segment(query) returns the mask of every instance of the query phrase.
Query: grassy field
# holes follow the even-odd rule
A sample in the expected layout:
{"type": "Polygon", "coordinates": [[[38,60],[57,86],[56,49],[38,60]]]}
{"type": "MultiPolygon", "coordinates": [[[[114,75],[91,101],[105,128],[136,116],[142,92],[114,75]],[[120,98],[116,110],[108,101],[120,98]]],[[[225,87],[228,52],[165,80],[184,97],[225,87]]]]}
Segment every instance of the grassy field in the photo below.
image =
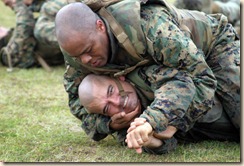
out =
{"type": "MultiPolygon", "coordinates": [[[[138,162],[151,162],[155,163],[164,162],[168,163],[197,162],[222,162],[232,163],[241,161],[241,156],[240,144],[228,142],[208,141],[195,144],[181,145],[173,152],[169,154],[163,155],[136,154],[133,150],[121,146],[110,136],[99,142],[92,141],[87,136],[80,128],[80,123],[69,111],[67,104],[68,99],[62,83],[64,68],[66,67],[62,66],[55,67],[50,74],[41,68],[25,69],[15,69],[10,73],[6,71],[6,67],[0,65],[0,151],[0,161],[7,162],[127,162],[131,163],[138,162]]],[[[10,27],[14,25],[14,15],[11,10],[3,6],[2,1],[0,1],[0,26],[10,27]]]]}
{"type": "Polygon", "coordinates": [[[4,6],[3,2],[1,0],[0,3],[0,10],[1,8],[0,17],[0,26],[9,27],[13,27],[15,22],[14,12],[8,7],[4,6]]]}

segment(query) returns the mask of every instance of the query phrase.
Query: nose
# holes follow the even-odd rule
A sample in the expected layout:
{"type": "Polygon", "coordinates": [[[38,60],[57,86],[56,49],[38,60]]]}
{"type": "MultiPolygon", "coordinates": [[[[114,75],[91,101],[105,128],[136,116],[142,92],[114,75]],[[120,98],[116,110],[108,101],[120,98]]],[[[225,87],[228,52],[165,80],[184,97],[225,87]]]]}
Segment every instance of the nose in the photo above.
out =
{"type": "Polygon", "coordinates": [[[88,54],[85,54],[81,55],[80,59],[83,64],[87,64],[91,61],[92,57],[88,54]]]}
{"type": "Polygon", "coordinates": [[[114,106],[118,108],[121,106],[121,101],[120,97],[121,99],[120,95],[114,95],[116,94],[112,95],[109,99],[108,97],[108,102],[112,104],[114,106]]]}

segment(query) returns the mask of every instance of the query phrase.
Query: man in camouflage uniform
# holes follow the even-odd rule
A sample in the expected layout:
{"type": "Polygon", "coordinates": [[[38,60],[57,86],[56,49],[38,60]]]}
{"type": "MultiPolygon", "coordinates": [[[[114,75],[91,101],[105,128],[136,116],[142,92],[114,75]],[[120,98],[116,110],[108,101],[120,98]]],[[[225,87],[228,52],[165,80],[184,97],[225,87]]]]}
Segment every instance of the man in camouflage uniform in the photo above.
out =
{"type": "MultiPolygon", "coordinates": [[[[64,76],[64,82],[65,88],[69,95],[69,105],[72,113],[82,121],[82,127],[87,134],[93,139],[98,141],[117,130],[129,127],[129,123],[123,123],[130,121],[132,118],[120,113],[116,114],[111,118],[102,115],[88,114],[79,101],[78,94],[78,86],[82,79],[89,73],[123,75],[141,65],[155,64],[168,67],[182,72],[182,77],[176,77],[172,79],[165,80],[165,83],[160,86],[154,95],[160,94],[164,102],[154,100],[150,106],[140,116],[148,121],[156,133],[165,131],[170,121],[171,125],[184,132],[189,130],[198,119],[211,110],[215,93],[223,102],[223,106],[236,128],[240,128],[240,43],[232,26],[227,22],[227,18],[221,14],[210,16],[198,12],[178,10],[164,1],[152,2],[144,2],[124,0],[109,6],[105,8],[116,20],[122,26],[125,33],[121,33],[121,35],[116,35],[114,29],[112,30],[114,24],[109,21],[103,9],[97,14],[91,11],[88,7],[81,3],[76,3],[68,5],[60,10],[56,17],[56,33],[59,44],[63,51],[67,65],[67,70],[64,76]],[[150,63],[145,64],[143,60],[138,60],[137,56],[132,56],[122,43],[129,40],[138,54],[146,59],[150,63]],[[188,113],[187,110],[194,99],[196,109],[188,113]],[[182,86],[190,93],[182,93],[182,86]],[[192,80],[186,83],[184,77],[188,77],[192,80]],[[115,123],[118,118],[121,124],[115,123]],[[156,102],[160,107],[154,107],[156,102]],[[127,119],[122,122],[123,117],[127,119]]],[[[151,88],[155,88],[157,78],[153,75],[159,71],[151,69],[148,74],[151,88]]],[[[159,75],[167,75],[167,73],[159,73],[159,75]]]]}
{"type": "MultiPolygon", "coordinates": [[[[40,13],[40,15],[37,20],[35,25],[34,32],[35,39],[41,44],[39,45],[44,45],[46,49],[47,49],[53,53],[58,54],[62,54],[59,47],[55,34],[55,17],[57,13],[61,8],[69,3],[76,2],[73,0],[50,0],[46,2],[45,2],[42,7],[40,13]]],[[[63,60],[63,55],[62,58],[63,60]]]]}
{"type": "MultiPolygon", "coordinates": [[[[139,68],[126,76],[127,80],[120,78],[117,79],[112,77],[95,75],[92,74],[85,77],[79,86],[79,98],[81,103],[89,113],[102,114],[111,117],[122,110],[124,113],[129,113],[136,109],[140,108],[140,113],[134,117],[140,117],[141,111],[145,110],[150,103],[154,100],[162,101],[159,94],[155,96],[155,99],[151,98],[151,94],[154,90],[150,87],[151,82],[144,80],[149,80],[150,76],[149,73],[152,69],[160,71],[154,76],[158,77],[156,89],[165,82],[164,81],[170,78],[181,77],[187,82],[192,79],[186,77],[182,77],[181,74],[174,69],[153,65],[152,66],[139,68]],[[163,76],[158,73],[163,73],[169,73],[163,76]]],[[[187,132],[178,131],[170,123],[166,130],[156,135],[152,134],[153,133],[148,134],[148,138],[144,138],[145,142],[140,142],[140,144],[146,152],[151,153],[160,154],[167,153],[176,148],[177,140],[180,142],[196,142],[204,140],[237,141],[240,141],[240,131],[236,130],[232,123],[227,116],[225,111],[223,111],[221,103],[215,95],[214,105],[210,111],[196,122],[192,128],[187,132]]],[[[117,131],[117,135],[121,143],[123,144],[125,140],[126,129],[117,131]]],[[[187,112],[190,112],[195,108],[193,101],[187,112]]],[[[147,130],[145,128],[142,133],[147,130]]],[[[153,104],[157,106],[157,103],[153,104]]],[[[132,126],[134,122],[130,124],[132,126]]],[[[136,139],[140,141],[140,138],[136,139]]]]}
{"type": "Polygon", "coordinates": [[[176,0],[174,3],[177,8],[183,9],[196,10],[204,12],[208,14],[223,13],[226,17],[227,15],[228,20],[235,28],[239,36],[240,36],[240,0],[207,0],[201,1],[203,0],[176,0]]]}
{"type": "Polygon", "coordinates": [[[6,47],[1,48],[0,57],[2,64],[10,67],[29,68],[40,64],[45,66],[47,62],[50,65],[59,65],[64,63],[62,54],[59,48],[54,32],[54,24],[55,16],[58,10],[62,7],[67,4],[67,0],[55,0],[51,1],[39,0],[17,0],[16,2],[13,0],[4,0],[4,3],[9,6],[15,11],[16,15],[16,26],[13,32],[6,37],[10,40],[5,40],[4,45],[2,45],[6,47]],[[36,22],[36,20],[32,14],[36,12],[40,13],[36,22]]]}

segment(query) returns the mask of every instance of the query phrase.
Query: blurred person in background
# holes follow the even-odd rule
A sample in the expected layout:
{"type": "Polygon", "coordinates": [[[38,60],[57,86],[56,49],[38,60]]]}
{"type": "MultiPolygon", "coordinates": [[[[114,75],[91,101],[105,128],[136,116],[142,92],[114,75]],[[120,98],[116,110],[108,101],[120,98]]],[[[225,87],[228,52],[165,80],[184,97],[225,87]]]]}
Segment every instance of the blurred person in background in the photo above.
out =
{"type": "Polygon", "coordinates": [[[61,7],[65,6],[68,2],[65,0],[54,0],[50,1],[44,0],[2,0],[5,5],[10,7],[14,11],[16,15],[16,26],[7,32],[5,30],[1,38],[0,57],[0,61],[4,66],[8,66],[11,71],[13,67],[24,68],[29,68],[40,65],[49,71],[51,70],[49,65],[59,65],[64,64],[63,56],[58,45],[54,31],[54,22],[56,14],[61,7]]]}
{"type": "Polygon", "coordinates": [[[212,14],[221,13],[227,16],[229,22],[233,25],[237,32],[240,38],[240,0],[176,0],[174,3],[174,5],[178,8],[183,9],[196,10],[204,12],[207,14],[212,14]]]}

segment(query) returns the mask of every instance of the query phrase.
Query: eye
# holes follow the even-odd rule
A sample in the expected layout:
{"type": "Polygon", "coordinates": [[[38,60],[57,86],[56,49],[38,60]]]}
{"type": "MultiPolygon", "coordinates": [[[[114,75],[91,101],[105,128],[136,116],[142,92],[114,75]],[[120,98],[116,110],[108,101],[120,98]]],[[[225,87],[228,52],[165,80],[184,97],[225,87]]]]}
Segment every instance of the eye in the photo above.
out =
{"type": "MultiPolygon", "coordinates": [[[[114,89],[113,85],[109,85],[107,89],[107,97],[109,97],[114,93],[114,89]]],[[[110,109],[109,102],[108,105],[107,103],[103,109],[103,113],[104,115],[108,115],[109,109],[110,109]]]]}
{"type": "Polygon", "coordinates": [[[88,54],[92,54],[93,52],[93,47],[92,46],[88,48],[86,52],[88,54]]]}
{"type": "Polygon", "coordinates": [[[114,88],[112,85],[110,85],[108,91],[108,96],[111,96],[113,94],[114,88]]]}

